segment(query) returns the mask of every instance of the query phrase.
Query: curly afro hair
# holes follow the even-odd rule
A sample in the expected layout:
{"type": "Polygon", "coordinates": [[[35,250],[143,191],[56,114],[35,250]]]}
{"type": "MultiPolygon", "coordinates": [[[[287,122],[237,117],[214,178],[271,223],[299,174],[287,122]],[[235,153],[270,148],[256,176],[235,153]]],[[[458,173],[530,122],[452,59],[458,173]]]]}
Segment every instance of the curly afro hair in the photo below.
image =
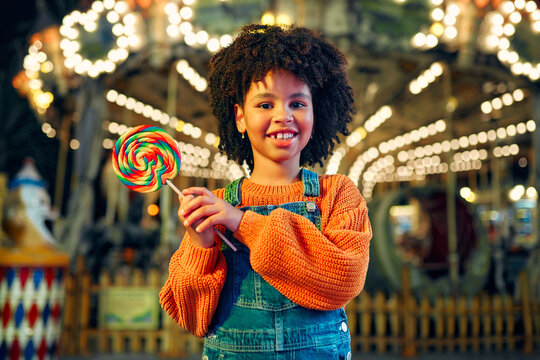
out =
{"type": "Polygon", "coordinates": [[[241,32],[231,45],[222,49],[211,58],[210,65],[209,87],[212,112],[219,121],[218,128],[220,139],[219,149],[240,164],[246,161],[249,167],[253,169],[253,157],[251,145],[247,136],[243,139],[236,127],[234,112],[234,104],[243,106],[245,96],[252,82],[261,81],[270,70],[282,69],[290,71],[310,88],[314,110],[314,129],[312,138],[301,152],[300,166],[320,164],[330,155],[339,139],[339,134],[348,135],[347,124],[352,120],[353,108],[353,92],[347,81],[346,72],[347,62],[342,52],[311,30],[300,27],[292,27],[285,29],[278,26],[249,25],[242,28],[241,32]]]}

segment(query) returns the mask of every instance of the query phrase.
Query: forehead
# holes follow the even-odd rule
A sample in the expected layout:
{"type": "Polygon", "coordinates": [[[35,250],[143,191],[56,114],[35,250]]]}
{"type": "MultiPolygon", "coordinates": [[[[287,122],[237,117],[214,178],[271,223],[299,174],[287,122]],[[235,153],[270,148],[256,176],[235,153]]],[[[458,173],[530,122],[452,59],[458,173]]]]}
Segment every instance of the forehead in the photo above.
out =
{"type": "Polygon", "coordinates": [[[303,93],[307,95],[311,95],[308,85],[303,82],[293,73],[287,70],[279,69],[281,70],[271,70],[259,81],[252,81],[245,97],[254,96],[261,92],[277,92],[286,94],[287,93],[303,93]]]}

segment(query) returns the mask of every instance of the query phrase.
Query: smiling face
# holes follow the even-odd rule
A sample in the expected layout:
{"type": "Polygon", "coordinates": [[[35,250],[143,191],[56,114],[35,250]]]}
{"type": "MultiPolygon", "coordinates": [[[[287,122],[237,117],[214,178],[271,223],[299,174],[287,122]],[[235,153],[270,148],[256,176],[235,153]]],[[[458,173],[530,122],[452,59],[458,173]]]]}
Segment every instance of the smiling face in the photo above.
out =
{"type": "Polygon", "coordinates": [[[284,165],[292,169],[299,166],[301,152],[308,142],[312,133],[314,117],[313,112],[312,96],[308,86],[302,82],[291,72],[285,70],[269,71],[262,81],[252,83],[245,97],[243,106],[236,104],[234,108],[238,131],[245,132],[249,138],[253,152],[254,164],[254,171],[263,164],[274,165],[284,165]]]}

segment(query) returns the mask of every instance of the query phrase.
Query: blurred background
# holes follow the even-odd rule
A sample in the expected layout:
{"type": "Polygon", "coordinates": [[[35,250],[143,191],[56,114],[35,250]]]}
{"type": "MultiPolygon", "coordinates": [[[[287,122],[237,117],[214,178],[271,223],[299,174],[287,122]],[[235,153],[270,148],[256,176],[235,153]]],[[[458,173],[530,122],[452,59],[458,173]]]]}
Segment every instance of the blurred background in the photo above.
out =
{"type": "Polygon", "coordinates": [[[151,354],[162,357],[198,356],[202,341],[185,333],[160,310],[156,296],[166,277],[168,262],[185,231],[177,219],[178,199],[167,186],[155,193],[134,193],[119,182],[111,169],[111,150],[119,136],[130,127],[146,124],[162,127],[178,141],[182,157],[180,174],[173,181],[180,188],[202,185],[214,190],[247,173],[247,167],[234,163],[218,152],[217,124],[210,111],[207,91],[208,61],[214,53],[231,42],[241,26],[251,23],[301,25],[317,31],[343,51],[349,61],[348,75],[355,94],[355,114],[350,131],[316,173],[349,175],[367,201],[373,230],[369,273],[364,292],[347,306],[354,354],[383,354],[399,356],[473,352],[534,354],[540,346],[540,265],[538,204],[540,137],[536,129],[540,116],[540,1],[528,0],[121,0],[20,0],[2,4],[0,91],[0,307],[0,359],[91,356],[107,354],[151,354]]]}

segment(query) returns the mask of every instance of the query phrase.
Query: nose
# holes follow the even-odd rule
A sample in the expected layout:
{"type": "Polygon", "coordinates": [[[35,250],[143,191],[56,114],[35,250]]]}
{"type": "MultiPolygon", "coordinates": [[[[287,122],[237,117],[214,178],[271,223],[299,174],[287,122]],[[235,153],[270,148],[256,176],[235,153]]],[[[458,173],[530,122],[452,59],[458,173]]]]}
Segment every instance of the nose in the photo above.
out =
{"type": "Polygon", "coordinates": [[[285,107],[276,107],[276,112],[274,117],[276,121],[281,122],[289,122],[293,120],[293,117],[292,110],[285,107]]]}

